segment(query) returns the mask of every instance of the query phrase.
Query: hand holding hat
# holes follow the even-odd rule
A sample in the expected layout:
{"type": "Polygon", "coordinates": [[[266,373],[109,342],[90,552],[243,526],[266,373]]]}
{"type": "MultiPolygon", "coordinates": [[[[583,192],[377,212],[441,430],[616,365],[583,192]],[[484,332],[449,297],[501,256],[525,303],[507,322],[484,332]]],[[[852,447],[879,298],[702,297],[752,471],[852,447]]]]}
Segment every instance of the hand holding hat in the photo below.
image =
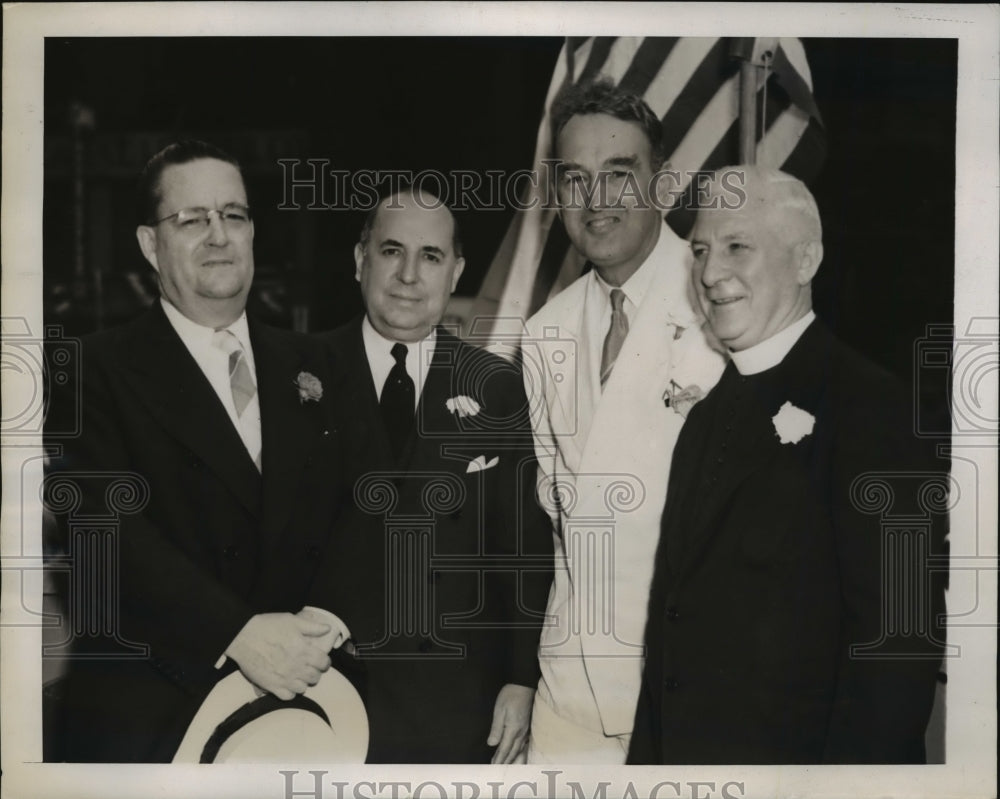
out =
{"type": "Polygon", "coordinates": [[[310,618],[300,617],[287,613],[257,614],[249,620],[224,653],[234,660],[249,681],[282,700],[289,700],[318,682],[322,673],[330,667],[330,660],[323,646],[323,639],[331,630],[330,625],[310,618]]]}

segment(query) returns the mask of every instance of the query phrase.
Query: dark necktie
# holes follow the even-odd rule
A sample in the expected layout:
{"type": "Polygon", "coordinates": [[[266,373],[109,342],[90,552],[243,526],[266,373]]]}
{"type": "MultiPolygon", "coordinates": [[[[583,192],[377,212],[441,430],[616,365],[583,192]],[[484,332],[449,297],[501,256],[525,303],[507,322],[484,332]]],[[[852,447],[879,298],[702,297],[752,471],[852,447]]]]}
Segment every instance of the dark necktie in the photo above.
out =
{"type": "Polygon", "coordinates": [[[405,344],[395,343],[390,351],[396,363],[390,371],[382,390],[380,401],[380,406],[385,426],[394,455],[398,458],[403,450],[413,422],[415,403],[415,386],[405,367],[408,350],[405,344]]]}

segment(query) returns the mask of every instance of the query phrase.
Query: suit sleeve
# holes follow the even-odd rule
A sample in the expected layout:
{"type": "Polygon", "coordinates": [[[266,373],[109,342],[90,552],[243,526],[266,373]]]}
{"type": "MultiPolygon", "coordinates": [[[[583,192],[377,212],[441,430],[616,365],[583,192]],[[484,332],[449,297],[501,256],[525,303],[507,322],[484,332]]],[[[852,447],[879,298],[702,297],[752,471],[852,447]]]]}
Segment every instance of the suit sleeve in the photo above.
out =
{"type": "MultiPolygon", "coordinates": [[[[151,662],[168,676],[198,694],[218,677],[213,665],[253,612],[242,600],[180,550],[145,511],[132,515],[119,513],[117,587],[119,608],[105,607],[100,613],[121,623],[116,632],[132,642],[149,645],[151,662]]],[[[79,396],[81,415],[80,436],[65,444],[65,456],[53,464],[53,471],[71,471],[82,491],[82,512],[108,515],[107,490],[115,474],[129,473],[147,485],[151,504],[166,501],[153,493],[164,490],[138,471],[129,451],[143,442],[133,441],[120,420],[137,409],[122,407],[125,399],[102,352],[85,348],[83,373],[78,395],[72,388],[53,397],[53,413],[67,414],[79,396]]],[[[113,596],[116,586],[108,584],[104,596],[113,596]]],[[[78,613],[91,612],[92,608],[75,608],[78,613]]],[[[184,497],[174,496],[168,501],[183,502],[184,497]]],[[[115,571],[104,575],[113,578],[115,571]]]]}
{"type": "Polygon", "coordinates": [[[553,574],[553,549],[550,518],[537,502],[536,485],[538,471],[528,403],[520,376],[510,381],[506,399],[512,418],[516,420],[511,432],[513,470],[510,476],[510,494],[514,499],[513,538],[507,533],[508,547],[521,564],[516,570],[514,582],[508,584],[508,594],[505,604],[509,620],[512,624],[510,682],[536,688],[540,675],[538,656],[539,640],[553,574]]]}
{"type": "Polygon", "coordinates": [[[944,608],[944,580],[916,559],[925,554],[939,555],[943,552],[946,520],[943,514],[928,514],[928,526],[914,525],[904,532],[892,531],[876,507],[880,496],[891,497],[888,513],[920,513],[918,493],[928,478],[946,479],[946,473],[915,437],[906,398],[889,387],[857,379],[852,385],[869,385],[873,391],[840,397],[839,406],[845,409],[833,448],[832,507],[842,596],[841,659],[824,761],[832,763],[884,763],[923,762],[923,737],[932,706],[944,635],[936,623],[944,608]],[[878,486],[868,498],[860,496],[858,479],[871,472],[890,492],[886,496],[878,486]]]}

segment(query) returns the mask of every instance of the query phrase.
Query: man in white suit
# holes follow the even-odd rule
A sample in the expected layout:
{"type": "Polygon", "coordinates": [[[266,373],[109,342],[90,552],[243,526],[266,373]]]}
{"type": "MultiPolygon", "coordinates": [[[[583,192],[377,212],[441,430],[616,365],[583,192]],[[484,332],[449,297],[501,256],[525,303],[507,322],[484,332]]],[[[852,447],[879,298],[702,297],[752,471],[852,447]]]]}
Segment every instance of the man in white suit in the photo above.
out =
{"type": "Polygon", "coordinates": [[[570,240],[593,267],[529,319],[523,345],[525,380],[531,408],[539,468],[539,495],[553,518],[556,572],[539,649],[541,677],[534,704],[528,760],[535,763],[625,763],[641,679],[643,634],[652,572],[673,447],[689,406],[716,383],[724,367],[723,357],[708,344],[690,287],[691,249],[662,221],[670,185],[661,172],[661,123],[644,102],[604,81],[569,89],[552,106],[559,211],[570,240]]]}

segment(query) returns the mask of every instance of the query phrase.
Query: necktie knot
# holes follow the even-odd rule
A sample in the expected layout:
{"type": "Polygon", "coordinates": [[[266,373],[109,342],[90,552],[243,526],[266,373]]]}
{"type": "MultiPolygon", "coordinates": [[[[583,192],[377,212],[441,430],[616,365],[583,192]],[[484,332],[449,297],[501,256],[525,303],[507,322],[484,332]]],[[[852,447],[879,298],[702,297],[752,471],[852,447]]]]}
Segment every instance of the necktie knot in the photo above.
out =
{"type": "Polygon", "coordinates": [[[234,333],[228,329],[224,328],[213,331],[212,342],[213,346],[221,350],[228,355],[232,355],[235,352],[242,351],[241,343],[234,333]]]}
{"type": "Polygon", "coordinates": [[[408,349],[407,346],[401,343],[395,343],[391,349],[391,353],[395,361],[396,365],[405,369],[405,364],[408,353],[408,349]]]}
{"type": "Polygon", "coordinates": [[[612,307],[612,313],[617,314],[622,313],[624,309],[624,304],[626,296],[622,290],[616,288],[611,290],[610,295],[610,300],[612,307]]]}

